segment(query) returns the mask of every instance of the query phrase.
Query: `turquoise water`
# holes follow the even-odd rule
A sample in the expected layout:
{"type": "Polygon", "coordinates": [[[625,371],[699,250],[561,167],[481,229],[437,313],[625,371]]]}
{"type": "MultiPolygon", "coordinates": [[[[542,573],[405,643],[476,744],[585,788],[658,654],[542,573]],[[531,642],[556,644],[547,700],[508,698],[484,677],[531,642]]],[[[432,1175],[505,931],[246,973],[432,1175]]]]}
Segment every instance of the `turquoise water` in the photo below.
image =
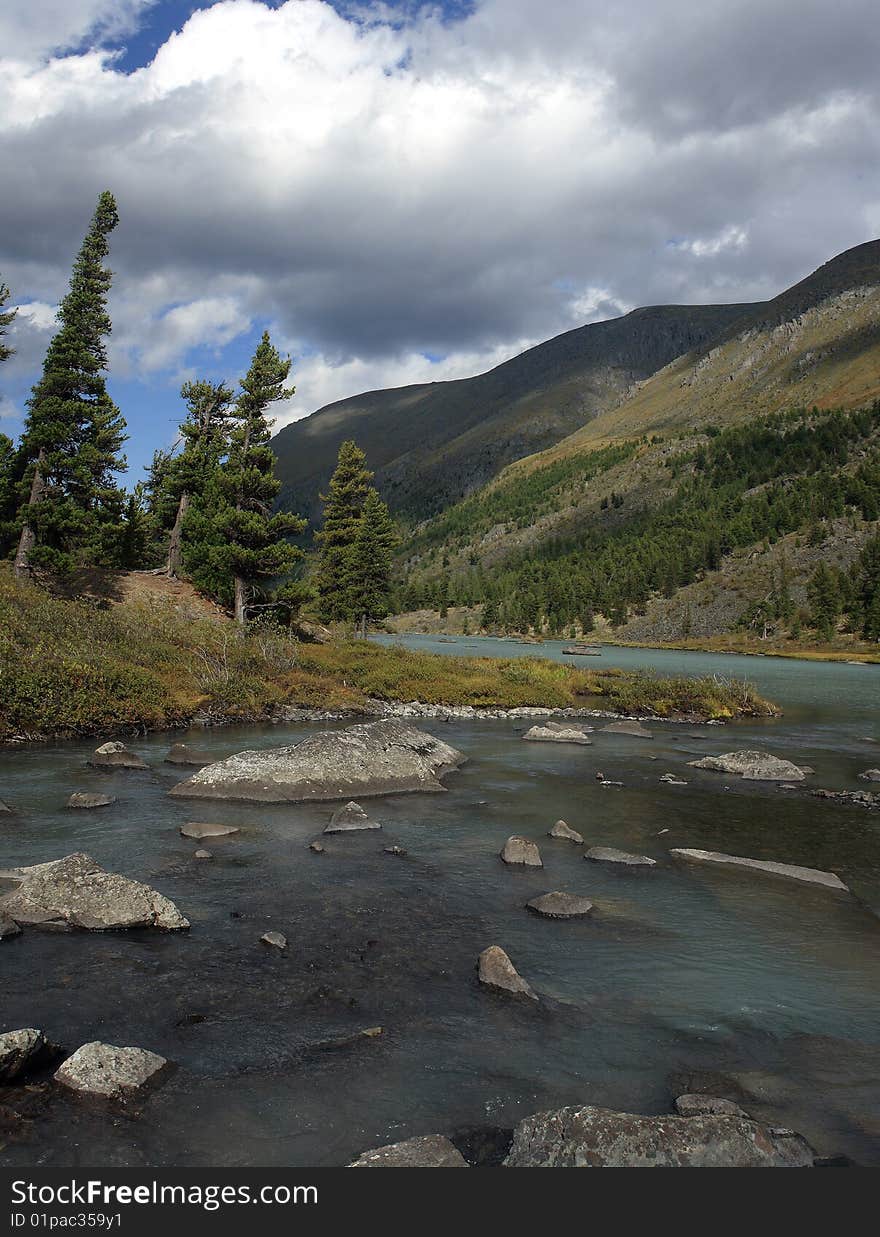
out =
{"type": "MultiPolygon", "coordinates": [[[[25,933],[0,945],[0,1029],[35,1025],[69,1048],[95,1038],[154,1049],[177,1065],[164,1085],[118,1121],[52,1092],[0,1152],[0,1165],[313,1165],[345,1163],[367,1147],[422,1133],[503,1127],[538,1109],[585,1101],[642,1112],[668,1112],[683,1073],[716,1070],[756,1116],[804,1131],[822,1154],[844,1153],[861,1163],[880,1164],[880,923],[880,815],[767,785],[747,784],[686,768],[698,755],[758,745],[817,769],[809,784],[864,789],[857,772],[880,763],[877,721],[879,668],[658,651],[609,649],[589,663],[746,677],[786,710],[780,720],[715,727],[655,725],[652,742],[597,733],[590,748],[524,743],[521,722],[425,723],[470,757],[442,794],[373,800],[383,833],[326,840],[326,855],[307,850],[331,814],[328,806],[189,805],[166,795],[180,775],[161,761],[173,736],[152,735],[128,741],[152,766],[148,773],[99,774],[85,766],[94,741],[12,750],[0,754],[0,796],[18,811],[0,824],[0,866],[36,862],[85,849],[107,867],[147,881],[174,899],[194,924],[187,935],[25,933]],[[675,867],[666,854],[673,846],[694,846],[833,869],[853,888],[853,899],[741,874],[675,867]],[[501,944],[543,999],[536,1009],[489,994],[475,983],[475,957],[490,943],[501,944]],[[650,872],[619,873],[584,861],[579,847],[544,836],[561,816],[588,840],[650,854],[661,862],[650,872]],[[524,910],[525,901],[552,888],[585,894],[596,903],[591,921],[543,921],[524,910]],[[191,817],[240,825],[242,833],[210,844],[215,860],[196,864],[178,826],[191,817]],[[514,871],[497,854],[512,833],[535,838],[545,859],[543,870],[514,871]],[[99,812],[70,813],[62,806],[72,789],[108,789],[120,802],[99,812]],[[264,949],[257,938],[271,927],[288,935],[286,955],[264,949]],[[338,1042],[376,1024],[384,1035],[352,1045],[338,1042]],[[688,779],[686,788],[659,784],[667,770],[688,779]],[[405,858],[383,853],[394,842],[407,849],[405,858]],[[600,787],[597,770],[624,787],[600,787]]],[[[218,754],[296,741],[315,726],[203,730],[184,737],[218,754]]],[[[406,643],[447,653],[561,656],[560,645],[534,647],[470,638],[446,645],[415,637],[406,643]]]]}

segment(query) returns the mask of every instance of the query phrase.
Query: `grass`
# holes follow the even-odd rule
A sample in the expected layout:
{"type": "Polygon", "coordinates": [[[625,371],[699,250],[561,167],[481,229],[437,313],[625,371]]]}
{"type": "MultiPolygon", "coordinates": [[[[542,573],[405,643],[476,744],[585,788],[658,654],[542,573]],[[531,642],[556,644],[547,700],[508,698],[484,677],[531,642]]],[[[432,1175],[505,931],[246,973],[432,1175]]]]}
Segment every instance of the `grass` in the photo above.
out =
{"type": "Polygon", "coordinates": [[[361,642],[341,641],[326,645],[302,645],[279,629],[238,630],[234,625],[161,598],[105,607],[90,601],[58,598],[39,588],[14,581],[7,570],[0,570],[0,741],[93,735],[181,726],[203,713],[219,720],[258,720],[286,706],[358,711],[370,697],[453,705],[499,706],[571,706],[667,716],[682,714],[716,717],[771,714],[774,710],[746,685],[709,679],[664,678],[638,673],[583,670],[540,659],[451,658],[361,642]]]}

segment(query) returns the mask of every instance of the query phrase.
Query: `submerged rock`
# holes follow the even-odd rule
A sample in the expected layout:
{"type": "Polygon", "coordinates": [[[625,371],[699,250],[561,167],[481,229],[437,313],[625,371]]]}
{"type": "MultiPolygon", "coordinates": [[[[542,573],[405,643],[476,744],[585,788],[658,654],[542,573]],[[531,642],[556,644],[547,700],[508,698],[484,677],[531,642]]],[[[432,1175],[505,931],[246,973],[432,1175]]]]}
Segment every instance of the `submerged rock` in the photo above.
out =
{"type": "Polygon", "coordinates": [[[537,996],[527,982],[521,978],[505,951],[497,945],[489,947],[480,954],[478,960],[478,979],[483,985],[518,995],[523,995],[533,1000],[538,1000],[537,996]]]}
{"type": "Polygon", "coordinates": [[[768,753],[756,750],[742,750],[715,756],[708,756],[701,759],[689,762],[690,767],[740,775],[745,780],[800,781],[805,775],[802,769],[793,763],[768,753]]]}
{"type": "Polygon", "coordinates": [[[186,822],[180,829],[181,836],[195,840],[200,840],[206,838],[216,838],[233,835],[240,832],[239,828],[222,824],[206,822],[186,822]]]}
{"type": "Polygon", "coordinates": [[[670,773],[666,773],[659,778],[660,782],[664,784],[679,786],[685,786],[689,783],[681,779],[670,773]]]}
{"type": "Polygon", "coordinates": [[[691,1116],[643,1116],[584,1105],[535,1114],[518,1123],[504,1167],[812,1167],[814,1153],[804,1139],[789,1133],[783,1134],[745,1118],[706,1114],[691,1116]]]}
{"type": "Polygon", "coordinates": [[[356,796],[372,796],[415,791],[442,791],[441,776],[460,767],[467,759],[459,750],[401,721],[387,719],[312,735],[291,747],[242,752],[204,768],[169,791],[173,796],[275,802],[345,799],[356,796]]]}
{"type": "Polygon", "coordinates": [[[33,1028],[25,1028],[0,1034],[0,1083],[10,1083],[19,1077],[48,1053],[48,1044],[41,1030],[33,1028]]]}
{"type": "Polygon", "coordinates": [[[407,1167],[428,1168],[448,1167],[467,1168],[468,1164],[455,1147],[446,1137],[439,1135],[428,1135],[381,1147],[364,1153],[347,1167],[356,1168],[407,1167]]]}
{"type": "Polygon", "coordinates": [[[563,919],[585,917],[593,911],[593,903],[586,898],[559,891],[552,891],[529,901],[526,905],[528,909],[542,916],[557,919],[563,919]]]}
{"type": "Polygon", "coordinates": [[[585,745],[591,745],[592,740],[581,730],[573,727],[567,728],[560,726],[556,727],[535,725],[522,735],[523,740],[548,742],[571,743],[585,745]]]}
{"type": "Polygon", "coordinates": [[[738,1104],[723,1098],[699,1094],[686,1093],[676,1099],[675,1104],[678,1114],[682,1116],[713,1115],[738,1117],[748,1119],[748,1115],[738,1104]]]}
{"type": "Polygon", "coordinates": [[[384,853],[395,856],[402,857],[408,855],[406,849],[398,845],[393,845],[384,848],[384,853]]]}
{"type": "Polygon", "coordinates": [[[677,848],[669,851],[674,858],[692,862],[727,867],[748,869],[800,882],[824,887],[841,892],[849,892],[848,887],[833,873],[790,864],[759,860],[696,849],[677,848]]]}
{"type": "Polygon", "coordinates": [[[514,865],[521,865],[535,867],[542,867],[543,865],[539,850],[536,844],[530,840],[519,836],[511,836],[505,843],[500,854],[501,859],[507,864],[514,865]]]}
{"type": "Polygon", "coordinates": [[[370,817],[364,808],[353,800],[334,811],[328,824],[324,829],[324,833],[334,833],[381,829],[381,824],[370,817]]]}
{"type": "Polygon", "coordinates": [[[12,937],[18,935],[21,931],[20,926],[6,914],[0,911],[0,940],[12,937]]]}
{"type": "Polygon", "coordinates": [[[880,769],[876,768],[871,768],[859,774],[859,779],[873,782],[880,782],[880,769]]]}
{"type": "Polygon", "coordinates": [[[6,803],[0,798],[0,815],[9,814],[13,814],[13,809],[6,803]]]}
{"type": "Polygon", "coordinates": [[[0,898],[0,912],[20,924],[49,928],[77,928],[95,931],[136,927],[154,927],[167,930],[188,929],[189,923],[171,901],[147,885],[104,870],[88,854],[76,853],[56,861],[15,870],[12,878],[20,881],[18,888],[0,898]]]}
{"type": "Polygon", "coordinates": [[[117,741],[107,743],[97,748],[88,762],[91,766],[101,769],[118,769],[145,770],[149,767],[141,758],[127,749],[123,743],[117,741]]]}
{"type": "Polygon", "coordinates": [[[213,854],[209,850],[200,848],[194,852],[193,859],[201,861],[205,861],[213,859],[213,854]]]}
{"type": "Polygon", "coordinates": [[[310,842],[309,849],[314,853],[321,854],[325,853],[325,847],[321,843],[317,841],[310,842]]]}
{"type": "Polygon", "coordinates": [[[116,796],[90,792],[74,792],[69,796],[66,806],[72,809],[92,809],[113,804],[118,801],[116,796]]]}
{"type": "Polygon", "coordinates": [[[644,727],[640,722],[633,720],[621,720],[602,727],[602,731],[606,733],[617,734],[648,739],[653,739],[653,732],[644,727]]]}
{"type": "Polygon", "coordinates": [[[862,807],[870,810],[880,807],[880,793],[865,791],[834,791],[826,789],[817,789],[811,792],[814,797],[825,799],[844,804],[862,807]]]}
{"type": "Polygon", "coordinates": [[[559,839],[563,839],[578,844],[583,844],[584,840],[581,834],[573,829],[563,820],[558,820],[548,832],[548,836],[559,839]]]}
{"type": "Polygon", "coordinates": [[[597,846],[589,849],[585,854],[584,858],[593,861],[631,866],[651,867],[656,866],[656,860],[643,855],[633,854],[613,847],[597,846]]]}
{"type": "Polygon", "coordinates": [[[270,931],[263,934],[260,938],[261,943],[284,951],[288,946],[287,938],[282,933],[275,931],[270,931]]]}
{"type": "Polygon", "coordinates": [[[55,1072],[55,1080],[70,1089],[83,1094],[113,1098],[120,1098],[143,1087],[168,1065],[166,1059],[152,1052],[135,1047],[119,1047],[95,1041],[82,1045],[55,1072]]]}
{"type": "Polygon", "coordinates": [[[165,763],[182,766],[196,766],[200,767],[214,762],[216,758],[211,753],[192,748],[183,743],[175,743],[169,750],[164,759],[165,763]]]}

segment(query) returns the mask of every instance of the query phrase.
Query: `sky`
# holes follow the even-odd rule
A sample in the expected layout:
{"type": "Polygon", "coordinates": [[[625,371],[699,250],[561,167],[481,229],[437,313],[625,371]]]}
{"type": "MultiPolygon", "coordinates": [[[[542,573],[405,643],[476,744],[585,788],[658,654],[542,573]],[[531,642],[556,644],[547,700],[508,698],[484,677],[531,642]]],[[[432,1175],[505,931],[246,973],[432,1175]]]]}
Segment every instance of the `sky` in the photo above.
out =
{"type": "Polygon", "coordinates": [[[20,308],[11,335],[17,354],[0,368],[0,432],[19,435],[28,391],[37,377],[71,266],[101,189],[115,193],[122,222],[112,237],[110,390],[129,422],[130,480],[140,477],[155,448],[174,442],[182,381],[197,376],[238,380],[264,328],[292,359],[296,395],[278,410],[278,427],[357,391],[474,374],[564,330],[648,304],[768,299],[841,250],[880,235],[880,27],[871,0],[501,0],[365,3],[285,0],[1,0],[0,25],[0,276],[20,308]]]}

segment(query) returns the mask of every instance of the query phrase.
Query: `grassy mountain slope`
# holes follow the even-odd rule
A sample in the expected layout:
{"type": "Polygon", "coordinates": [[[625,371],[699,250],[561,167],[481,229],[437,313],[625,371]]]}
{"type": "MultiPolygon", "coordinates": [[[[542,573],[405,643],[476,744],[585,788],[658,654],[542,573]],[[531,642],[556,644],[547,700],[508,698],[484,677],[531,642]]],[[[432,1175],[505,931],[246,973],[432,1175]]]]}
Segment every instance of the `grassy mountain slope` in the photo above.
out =
{"type": "Polygon", "coordinates": [[[663,306],[639,309],[623,317],[578,328],[531,349],[484,374],[469,379],[370,392],[335,403],[282,430],[272,441],[283,486],[280,502],[315,519],[318,493],[326,485],[341,441],[353,437],[366,452],[381,491],[392,508],[412,518],[425,518],[486,483],[506,464],[548,446],[619,403],[634,385],[681,355],[705,344],[755,306],[724,305],[687,307],[663,306]]]}

